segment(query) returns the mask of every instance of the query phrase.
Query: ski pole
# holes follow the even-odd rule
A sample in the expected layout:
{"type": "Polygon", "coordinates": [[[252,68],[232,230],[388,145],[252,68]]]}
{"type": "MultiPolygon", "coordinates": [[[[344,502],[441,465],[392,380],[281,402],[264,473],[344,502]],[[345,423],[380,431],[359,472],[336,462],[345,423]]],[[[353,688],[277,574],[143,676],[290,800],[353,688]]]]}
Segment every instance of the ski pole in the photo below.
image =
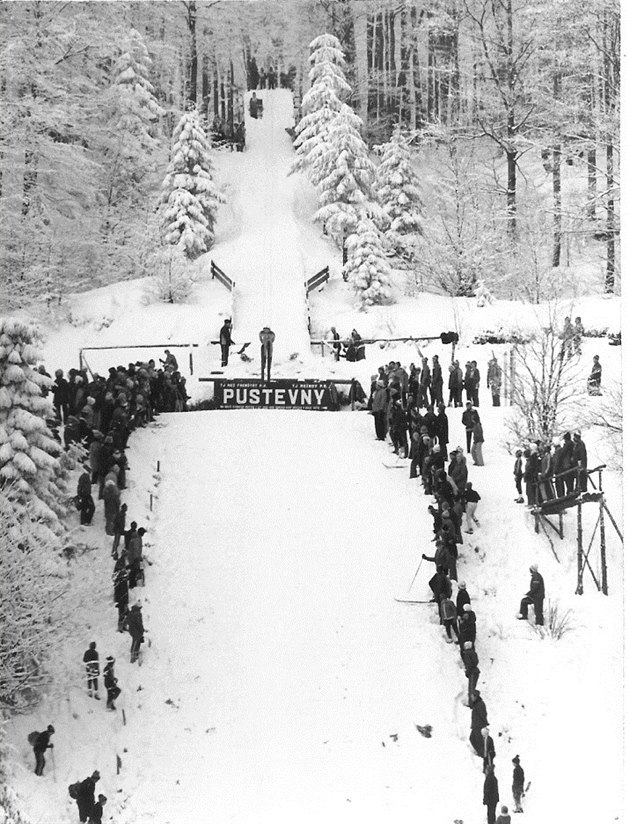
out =
{"type": "Polygon", "coordinates": [[[54,782],[56,783],[56,770],[55,765],[54,748],[51,748],[51,758],[53,777],[54,782]]]}
{"type": "Polygon", "coordinates": [[[423,562],[424,558],[421,558],[421,560],[416,571],[416,572],[408,589],[408,595],[411,590],[419,572],[423,562]]]}

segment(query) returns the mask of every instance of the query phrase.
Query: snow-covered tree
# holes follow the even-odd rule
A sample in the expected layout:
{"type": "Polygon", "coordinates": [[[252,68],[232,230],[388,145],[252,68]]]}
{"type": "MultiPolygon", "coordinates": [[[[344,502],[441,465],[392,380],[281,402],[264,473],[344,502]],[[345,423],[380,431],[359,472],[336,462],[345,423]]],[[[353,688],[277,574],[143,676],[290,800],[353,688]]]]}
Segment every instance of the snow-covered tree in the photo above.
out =
{"type": "Polygon", "coordinates": [[[205,136],[200,115],[195,107],[191,107],[182,117],[175,130],[172,155],[162,189],[162,238],[167,244],[181,245],[187,257],[194,260],[209,249],[214,239],[214,228],[218,206],[223,200],[214,183],[210,144],[205,136]]]}
{"type": "Polygon", "coordinates": [[[356,292],[362,308],[386,302],[391,296],[390,265],[385,255],[381,236],[372,219],[366,217],[359,222],[355,232],[347,239],[348,260],[344,268],[344,279],[350,283],[356,292]]]}
{"type": "Polygon", "coordinates": [[[186,257],[182,245],[176,246],[160,246],[150,257],[148,263],[152,275],[147,285],[145,295],[147,302],[157,301],[167,303],[184,303],[189,297],[196,281],[194,268],[194,263],[186,257]]]}
{"type": "Polygon", "coordinates": [[[354,116],[351,109],[343,102],[351,94],[351,87],[346,81],[344,73],[345,59],[339,40],[334,35],[322,34],[310,43],[311,54],[310,58],[311,68],[309,74],[311,87],[304,95],[302,102],[302,117],[296,128],[297,137],[294,143],[297,153],[292,171],[305,171],[315,186],[321,179],[321,167],[313,168],[313,152],[326,141],[329,126],[336,114],[344,109],[347,117],[354,116]]]}
{"type": "Polygon", "coordinates": [[[20,518],[41,523],[55,534],[63,531],[59,519],[67,510],[68,493],[63,480],[66,469],[60,462],[62,448],[52,435],[45,418],[52,413],[51,401],[42,396],[42,388],[50,385],[51,379],[39,373],[34,366],[41,359],[39,334],[33,326],[16,319],[0,319],[0,487],[12,502],[20,518]]]}
{"type": "Polygon", "coordinates": [[[315,215],[315,220],[322,221],[327,232],[333,236],[339,245],[343,246],[346,237],[355,232],[360,219],[380,211],[374,200],[373,184],[375,172],[374,165],[369,156],[367,147],[356,127],[355,115],[348,117],[345,111],[340,111],[328,126],[326,142],[319,145],[313,153],[314,169],[322,169],[322,176],[318,186],[320,207],[315,215]]]}
{"type": "Polygon", "coordinates": [[[156,169],[155,153],[159,146],[157,136],[157,123],[164,113],[155,96],[155,91],[149,79],[151,62],[146,46],[139,32],[132,28],[114,68],[110,88],[106,95],[105,106],[108,119],[108,125],[104,149],[105,186],[108,207],[117,207],[122,199],[133,198],[140,199],[143,193],[142,184],[148,174],[156,169]]]}
{"type": "Polygon", "coordinates": [[[383,148],[382,159],[376,170],[376,196],[386,216],[384,236],[386,247],[403,260],[412,261],[417,255],[417,238],[422,233],[421,212],[421,196],[417,175],[411,163],[411,154],[408,141],[398,127],[389,141],[383,148]]]}

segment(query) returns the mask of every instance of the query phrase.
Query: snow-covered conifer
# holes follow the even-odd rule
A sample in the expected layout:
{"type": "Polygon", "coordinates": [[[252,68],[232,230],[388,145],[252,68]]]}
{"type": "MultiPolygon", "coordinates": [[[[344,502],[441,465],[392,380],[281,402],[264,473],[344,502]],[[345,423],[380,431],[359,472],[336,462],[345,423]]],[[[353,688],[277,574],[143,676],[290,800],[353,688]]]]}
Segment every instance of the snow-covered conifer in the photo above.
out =
{"type": "Polygon", "coordinates": [[[294,143],[297,153],[297,157],[292,170],[306,172],[315,186],[321,178],[321,166],[318,171],[313,170],[312,154],[315,149],[326,141],[327,129],[336,114],[344,108],[348,109],[348,116],[352,111],[343,103],[352,91],[344,76],[345,58],[339,41],[334,35],[324,34],[312,40],[310,47],[312,52],[310,57],[311,67],[309,74],[311,86],[304,96],[302,102],[302,118],[296,126],[297,137],[294,143]]]}
{"type": "Polygon", "coordinates": [[[387,248],[404,260],[411,261],[416,257],[418,236],[422,233],[421,218],[421,196],[416,173],[412,165],[408,141],[398,128],[394,132],[389,142],[385,144],[381,162],[377,168],[375,189],[378,200],[385,213],[384,239],[387,248]]]}
{"type": "Polygon", "coordinates": [[[196,281],[194,268],[195,264],[186,257],[182,245],[176,246],[162,246],[153,251],[149,259],[149,267],[152,275],[148,282],[145,294],[147,302],[157,301],[167,303],[184,303],[189,297],[196,281]]]}
{"type": "Polygon", "coordinates": [[[214,239],[214,228],[218,206],[223,200],[213,181],[213,168],[210,145],[204,133],[201,118],[196,108],[192,108],[183,115],[174,132],[174,142],[171,159],[163,185],[161,222],[163,240],[170,245],[181,245],[187,257],[194,260],[209,249],[214,239]]]}
{"type": "Polygon", "coordinates": [[[313,153],[313,168],[321,171],[321,179],[318,186],[320,207],[314,217],[324,223],[327,232],[333,236],[340,245],[344,244],[344,239],[355,231],[359,221],[364,217],[372,215],[378,208],[374,202],[373,184],[375,171],[366,146],[356,126],[356,120],[360,120],[346,107],[334,117],[328,128],[326,142],[319,145],[313,153]]]}
{"type": "Polygon", "coordinates": [[[50,400],[42,396],[42,388],[50,385],[50,379],[36,370],[33,365],[41,359],[39,334],[33,326],[16,319],[0,319],[0,488],[4,489],[21,517],[41,522],[54,532],[63,530],[58,517],[66,512],[68,495],[63,480],[64,470],[59,460],[62,449],[49,430],[45,418],[53,412],[50,400]]]}
{"type": "Polygon", "coordinates": [[[348,260],[344,268],[344,278],[350,283],[357,293],[362,308],[386,302],[391,297],[390,265],[385,255],[381,236],[372,219],[364,218],[358,224],[355,232],[347,239],[348,260]]]}

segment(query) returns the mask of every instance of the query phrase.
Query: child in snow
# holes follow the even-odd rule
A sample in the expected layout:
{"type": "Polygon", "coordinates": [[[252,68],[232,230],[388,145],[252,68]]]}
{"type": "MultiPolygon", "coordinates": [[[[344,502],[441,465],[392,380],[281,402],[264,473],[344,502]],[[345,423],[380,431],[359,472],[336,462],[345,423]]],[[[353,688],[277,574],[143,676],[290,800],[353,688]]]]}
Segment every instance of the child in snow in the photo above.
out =
{"type": "Polygon", "coordinates": [[[496,824],[511,824],[511,817],[508,812],[508,808],[505,804],[501,806],[501,811],[500,815],[496,818],[496,824]]]}

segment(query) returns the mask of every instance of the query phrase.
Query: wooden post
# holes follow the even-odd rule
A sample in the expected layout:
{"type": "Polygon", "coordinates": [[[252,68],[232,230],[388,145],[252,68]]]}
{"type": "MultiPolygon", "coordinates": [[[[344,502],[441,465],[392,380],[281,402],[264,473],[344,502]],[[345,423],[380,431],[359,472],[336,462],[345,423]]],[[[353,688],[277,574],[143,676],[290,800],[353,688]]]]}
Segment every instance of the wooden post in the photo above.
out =
{"type": "Polygon", "coordinates": [[[582,595],[583,593],[583,540],[582,517],[582,505],[581,501],[578,501],[577,510],[577,535],[578,555],[577,559],[578,563],[578,576],[576,593],[582,595]]]}
{"type": "Polygon", "coordinates": [[[559,536],[562,540],[564,538],[563,531],[563,514],[561,510],[559,513],[559,536]]]}
{"type": "Polygon", "coordinates": [[[160,472],[160,462],[158,459],[157,464],[157,472],[160,472]]]}
{"type": "Polygon", "coordinates": [[[321,345],[321,357],[324,358],[325,354],[324,348],[324,344],[322,340],[321,345]]]}
{"type": "Polygon", "coordinates": [[[600,534],[601,567],[601,585],[603,594],[608,595],[607,567],[606,556],[606,543],[604,509],[603,497],[599,500],[600,534]]]}
{"type": "Polygon", "coordinates": [[[507,353],[503,351],[503,396],[504,402],[507,406],[508,395],[509,375],[507,369],[507,353]]]}
{"type": "Polygon", "coordinates": [[[193,373],[193,352],[192,347],[189,351],[189,364],[190,374],[192,377],[193,373]]]}
{"type": "Polygon", "coordinates": [[[452,341],[451,363],[455,362],[456,343],[452,341]]]}
{"type": "Polygon", "coordinates": [[[150,493],[150,511],[152,511],[153,505],[153,495],[154,494],[150,493]]]}
{"type": "Polygon", "coordinates": [[[82,371],[83,369],[83,351],[81,348],[79,351],[79,370],[82,371]]]}
{"type": "Polygon", "coordinates": [[[509,400],[509,405],[512,406],[514,399],[514,391],[515,369],[514,347],[512,346],[510,350],[510,364],[509,369],[510,377],[509,381],[510,385],[509,400]]]}

